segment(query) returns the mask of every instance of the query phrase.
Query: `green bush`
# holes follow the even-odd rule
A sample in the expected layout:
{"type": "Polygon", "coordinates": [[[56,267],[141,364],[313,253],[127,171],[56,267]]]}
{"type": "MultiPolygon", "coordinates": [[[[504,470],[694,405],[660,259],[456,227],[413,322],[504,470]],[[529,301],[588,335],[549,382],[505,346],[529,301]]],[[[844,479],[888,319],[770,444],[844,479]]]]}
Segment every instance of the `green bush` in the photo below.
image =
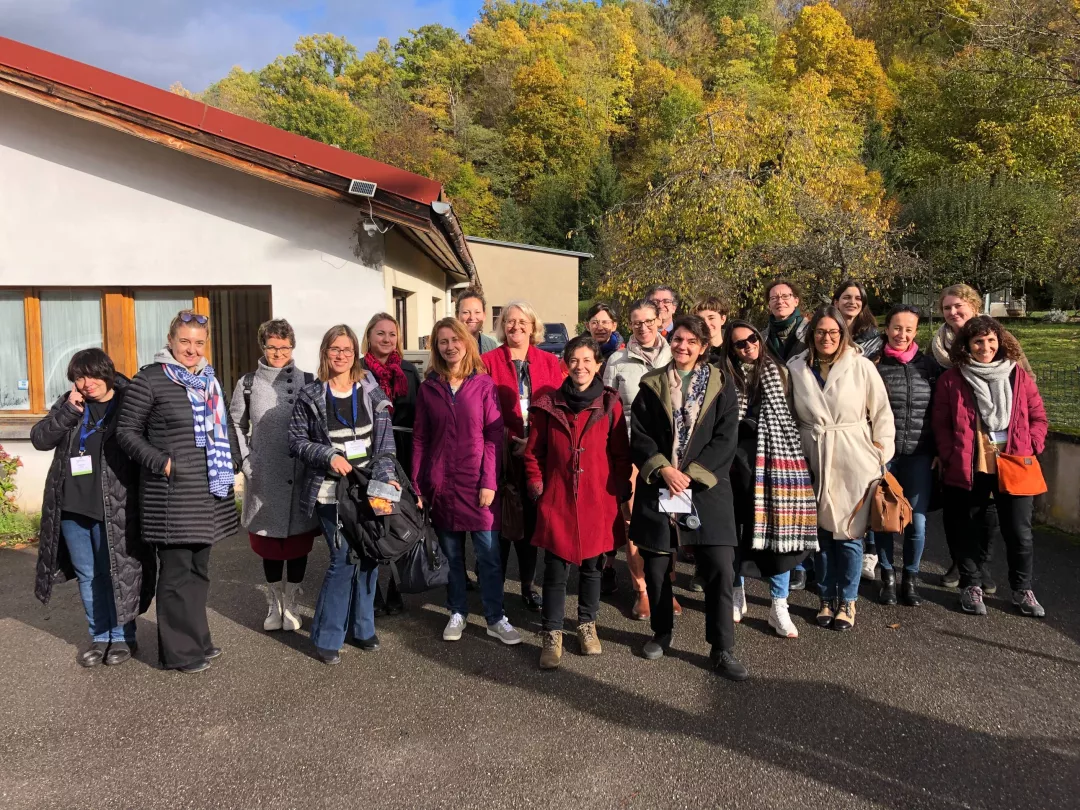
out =
{"type": "Polygon", "coordinates": [[[0,547],[22,543],[37,539],[40,531],[41,516],[37,513],[27,513],[15,512],[13,513],[0,514],[0,547]]]}
{"type": "Polygon", "coordinates": [[[15,478],[18,468],[23,465],[19,457],[11,455],[5,451],[2,445],[0,445],[0,515],[14,514],[17,510],[15,499],[17,484],[15,478]]]}

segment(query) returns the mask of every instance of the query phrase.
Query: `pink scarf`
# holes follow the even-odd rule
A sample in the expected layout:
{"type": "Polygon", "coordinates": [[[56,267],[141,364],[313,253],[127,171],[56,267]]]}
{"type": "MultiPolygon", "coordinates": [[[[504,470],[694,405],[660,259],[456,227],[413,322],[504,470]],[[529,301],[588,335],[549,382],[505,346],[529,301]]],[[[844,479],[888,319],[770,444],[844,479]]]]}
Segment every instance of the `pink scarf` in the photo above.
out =
{"type": "Polygon", "coordinates": [[[408,381],[401,367],[402,356],[395,351],[389,355],[385,365],[376,360],[372,353],[367,353],[364,358],[365,365],[375,377],[381,389],[392,402],[408,394],[408,381]]]}
{"type": "Polygon", "coordinates": [[[896,359],[902,364],[906,364],[912,360],[918,350],[917,342],[913,341],[906,351],[900,352],[894,349],[888,344],[884,346],[883,351],[884,355],[896,359]]]}

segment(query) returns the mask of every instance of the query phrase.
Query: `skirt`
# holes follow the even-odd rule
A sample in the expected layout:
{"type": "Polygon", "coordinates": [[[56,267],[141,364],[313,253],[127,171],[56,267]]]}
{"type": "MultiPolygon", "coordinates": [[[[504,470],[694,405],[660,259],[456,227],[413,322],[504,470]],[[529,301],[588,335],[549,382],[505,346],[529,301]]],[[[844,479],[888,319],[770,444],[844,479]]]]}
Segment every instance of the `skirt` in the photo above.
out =
{"type": "Polygon", "coordinates": [[[252,550],[263,559],[276,560],[290,560],[305,556],[311,552],[314,540],[321,532],[317,529],[306,533],[285,538],[277,538],[249,533],[249,540],[252,550]]]}

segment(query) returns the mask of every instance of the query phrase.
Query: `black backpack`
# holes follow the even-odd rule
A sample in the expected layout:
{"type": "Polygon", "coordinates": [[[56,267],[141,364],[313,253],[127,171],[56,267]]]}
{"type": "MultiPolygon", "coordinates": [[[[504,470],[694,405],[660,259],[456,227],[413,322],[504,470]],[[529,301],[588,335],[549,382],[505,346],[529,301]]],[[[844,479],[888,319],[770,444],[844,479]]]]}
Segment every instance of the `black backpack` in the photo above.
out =
{"type": "MultiPolygon", "coordinates": [[[[255,375],[255,372],[244,374],[240,381],[243,393],[244,405],[244,410],[242,419],[239,428],[241,433],[246,436],[250,429],[250,415],[251,397],[255,375]]],[[[310,372],[303,372],[303,385],[306,386],[315,380],[315,376],[310,372]]]]}

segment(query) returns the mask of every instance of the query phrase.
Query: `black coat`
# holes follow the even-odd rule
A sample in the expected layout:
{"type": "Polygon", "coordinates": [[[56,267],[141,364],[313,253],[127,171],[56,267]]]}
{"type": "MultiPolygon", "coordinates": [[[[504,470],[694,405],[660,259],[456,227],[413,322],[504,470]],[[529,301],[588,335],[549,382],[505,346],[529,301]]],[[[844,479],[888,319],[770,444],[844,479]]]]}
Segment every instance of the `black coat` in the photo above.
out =
{"type": "MultiPolygon", "coordinates": [[[[226,497],[218,498],[210,493],[206,463],[206,450],[195,445],[192,408],[185,388],[171,381],[165,374],[160,364],[155,363],[140,370],[129,385],[116,429],[120,446],[142,468],[139,489],[144,541],[155,545],[190,544],[213,544],[237,532],[239,519],[232,488],[226,497]],[[172,459],[171,474],[165,477],[165,466],[172,459]]],[[[238,447],[233,447],[234,467],[239,457],[238,447]]]]}
{"type": "Polygon", "coordinates": [[[888,393],[895,424],[895,455],[936,455],[936,446],[932,429],[932,401],[934,386],[943,369],[933,358],[918,351],[909,363],[904,364],[882,353],[877,363],[877,367],[888,393]]]}
{"type": "Polygon", "coordinates": [[[735,454],[738,429],[738,404],[734,384],[717,368],[712,366],[703,406],[690,437],[686,456],[679,469],[691,478],[692,501],[701,520],[701,528],[693,531],[678,525],[673,529],[668,515],[659,511],[659,489],[665,485],[658,469],[670,464],[674,435],[674,427],[668,384],[668,366],[645,374],[631,412],[631,457],[639,471],[630,528],[630,539],[647,551],[670,552],[677,545],[738,546],[729,469],[735,454]]]}
{"type": "Polygon", "coordinates": [[[416,414],[416,404],[418,391],[423,379],[416,365],[402,358],[401,367],[407,381],[408,389],[404,396],[394,399],[392,403],[393,408],[392,421],[395,443],[396,455],[404,470],[411,475],[412,465],[413,430],[416,414]]]}
{"type": "MultiPolygon", "coordinates": [[[[138,468],[121,449],[116,439],[117,416],[122,408],[128,380],[119,374],[114,384],[116,404],[104,432],[100,457],[93,462],[101,472],[101,478],[106,533],[109,549],[113,593],[118,625],[130,622],[147,609],[154,595],[156,567],[153,551],[141,541],[138,502],[134,490],[138,480],[138,468]]],[[[66,464],[77,447],[82,414],[68,402],[69,393],[65,392],[54,404],[49,413],[31,428],[31,440],[37,451],[55,450],[44,488],[35,585],[35,596],[45,604],[49,603],[54,582],[71,580],[75,576],[66,543],[62,542],[61,517],[66,464]]]]}

